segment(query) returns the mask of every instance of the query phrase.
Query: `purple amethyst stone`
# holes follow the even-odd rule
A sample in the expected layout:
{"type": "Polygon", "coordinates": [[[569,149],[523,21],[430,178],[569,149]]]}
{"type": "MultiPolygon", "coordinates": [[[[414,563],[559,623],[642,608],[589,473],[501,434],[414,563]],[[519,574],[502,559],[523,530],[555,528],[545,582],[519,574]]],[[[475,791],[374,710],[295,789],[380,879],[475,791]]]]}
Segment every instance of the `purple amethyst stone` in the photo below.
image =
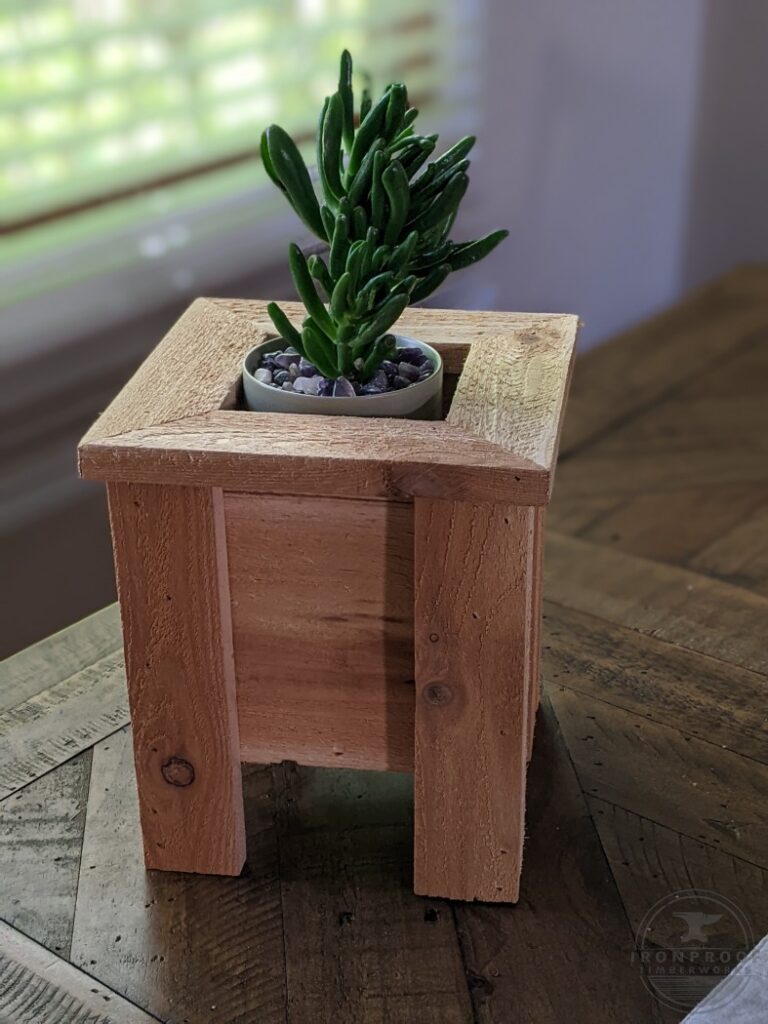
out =
{"type": "Polygon", "coordinates": [[[336,379],[333,386],[333,397],[355,397],[355,391],[351,383],[347,378],[342,376],[336,379]]]}
{"type": "Polygon", "coordinates": [[[417,380],[420,372],[419,367],[407,362],[400,362],[398,365],[398,375],[412,382],[417,380]]]}
{"type": "Polygon", "coordinates": [[[317,374],[311,377],[300,376],[293,383],[294,391],[304,394],[315,396],[319,394],[320,385],[324,378],[317,374]]]}
{"type": "Polygon", "coordinates": [[[275,356],[274,361],[275,365],[287,370],[292,364],[298,364],[301,358],[299,353],[284,352],[275,356]]]}

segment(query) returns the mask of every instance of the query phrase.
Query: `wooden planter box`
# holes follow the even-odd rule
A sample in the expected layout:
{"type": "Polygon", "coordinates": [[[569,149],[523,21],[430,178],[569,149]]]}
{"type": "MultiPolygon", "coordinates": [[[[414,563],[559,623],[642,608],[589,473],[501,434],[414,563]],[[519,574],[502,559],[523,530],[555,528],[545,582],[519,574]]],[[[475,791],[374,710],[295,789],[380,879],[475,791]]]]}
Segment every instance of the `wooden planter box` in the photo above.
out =
{"type": "Polygon", "coordinates": [[[240,763],[291,760],[307,765],[415,772],[415,892],[451,899],[517,900],[524,834],[525,777],[537,704],[543,513],[550,491],[577,324],[576,317],[410,309],[397,328],[438,348],[447,373],[447,416],[440,422],[251,413],[240,409],[240,362],[246,350],[272,332],[263,302],[204,299],[195,302],[87,434],[78,449],[81,476],[107,481],[125,651],[146,862],[149,868],[221,874],[239,874],[246,858],[240,763]],[[488,385],[489,359],[498,371],[488,385]]]}

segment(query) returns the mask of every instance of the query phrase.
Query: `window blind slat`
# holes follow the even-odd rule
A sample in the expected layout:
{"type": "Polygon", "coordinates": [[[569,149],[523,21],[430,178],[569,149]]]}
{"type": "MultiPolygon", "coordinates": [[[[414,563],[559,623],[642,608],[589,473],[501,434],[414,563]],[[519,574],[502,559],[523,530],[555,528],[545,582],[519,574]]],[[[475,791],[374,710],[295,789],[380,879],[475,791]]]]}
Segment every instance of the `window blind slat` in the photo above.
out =
{"type": "Polygon", "coordinates": [[[440,63],[440,0],[391,0],[386,8],[369,0],[296,0],[255,3],[251,0],[169,0],[161,14],[140,0],[47,0],[0,20],[0,141],[6,157],[0,170],[2,228],[6,233],[55,214],[58,207],[72,209],[159,179],[180,177],[246,157],[249,150],[256,152],[261,127],[275,120],[301,136],[310,134],[323,96],[334,87],[338,52],[348,44],[379,87],[408,67],[411,90],[426,98],[436,94],[444,71],[440,63]],[[116,66],[105,67],[105,53],[116,66]]]}

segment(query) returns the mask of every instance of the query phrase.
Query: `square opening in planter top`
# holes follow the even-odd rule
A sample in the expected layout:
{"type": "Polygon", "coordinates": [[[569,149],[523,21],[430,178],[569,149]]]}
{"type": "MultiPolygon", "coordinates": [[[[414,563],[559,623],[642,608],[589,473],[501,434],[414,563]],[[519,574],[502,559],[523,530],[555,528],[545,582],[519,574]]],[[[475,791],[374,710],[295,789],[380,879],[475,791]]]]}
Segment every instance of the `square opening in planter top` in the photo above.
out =
{"type": "MultiPolygon", "coordinates": [[[[82,440],[79,450],[79,471],[84,478],[126,482],[207,486],[242,492],[407,500],[413,497],[540,506],[549,500],[578,323],[576,316],[462,311],[411,308],[405,311],[394,329],[434,346],[443,358],[450,404],[442,421],[250,412],[240,408],[243,354],[275,333],[263,301],[200,298],[194,302],[82,440]]],[[[287,314],[301,316],[301,305],[284,303],[287,314]]]]}

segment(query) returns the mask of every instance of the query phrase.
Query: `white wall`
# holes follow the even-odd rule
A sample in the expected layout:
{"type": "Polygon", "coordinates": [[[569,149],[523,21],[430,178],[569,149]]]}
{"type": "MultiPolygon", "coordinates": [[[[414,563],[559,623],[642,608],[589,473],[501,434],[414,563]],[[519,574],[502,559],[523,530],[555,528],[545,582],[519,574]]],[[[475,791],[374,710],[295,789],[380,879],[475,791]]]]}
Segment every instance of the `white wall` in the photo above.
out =
{"type": "Polygon", "coordinates": [[[686,236],[680,267],[683,286],[694,285],[739,262],[768,260],[768,3],[764,0],[707,0],[701,58],[697,111],[693,131],[693,145],[686,236]]]}
{"type": "Polygon", "coordinates": [[[585,322],[582,345],[600,340],[675,298],[678,290],[680,251],[686,228],[686,202],[703,8],[698,0],[489,0],[486,76],[488,101],[482,133],[482,167],[473,184],[495,198],[491,224],[510,228],[505,255],[486,265],[497,286],[494,302],[499,308],[577,312],[585,322]]]}
{"type": "Polygon", "coordinates": [[[768,259],[768,205],[764,195],[768,174],[768,2],[760,0],[487,0],[484,73],[487,98],[473,189],[482,191],[486,201],[478,228],[508,226],[512,233],[504,248],[450,289],[450,304],[580,313],[585,323],[581,345],[594,344],[678,298],[687,288],[744,260],[768,259]]]}

